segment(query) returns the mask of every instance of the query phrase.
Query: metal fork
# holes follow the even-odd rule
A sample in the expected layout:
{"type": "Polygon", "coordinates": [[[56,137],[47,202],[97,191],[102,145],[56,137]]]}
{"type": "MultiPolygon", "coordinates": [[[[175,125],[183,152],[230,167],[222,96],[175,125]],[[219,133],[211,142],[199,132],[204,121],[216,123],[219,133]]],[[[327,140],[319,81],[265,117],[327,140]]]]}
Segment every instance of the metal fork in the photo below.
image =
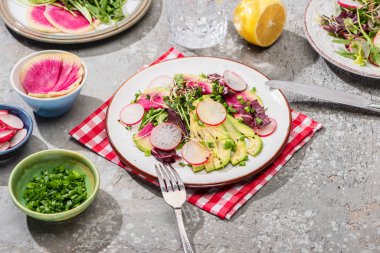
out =
{"type": "Polygon", "coordinates": [[[183,221],[182,212],[182,206],[186,199],[186,191],[183,182],[171,164],[162,164],[155,165],[157,175],[162,193],[164,199],[168,205],[172,206],[175,212],[181,238],[184,250],[185,253],[193,253],[193,250],[190,244],[188,239],[183,221]]]}

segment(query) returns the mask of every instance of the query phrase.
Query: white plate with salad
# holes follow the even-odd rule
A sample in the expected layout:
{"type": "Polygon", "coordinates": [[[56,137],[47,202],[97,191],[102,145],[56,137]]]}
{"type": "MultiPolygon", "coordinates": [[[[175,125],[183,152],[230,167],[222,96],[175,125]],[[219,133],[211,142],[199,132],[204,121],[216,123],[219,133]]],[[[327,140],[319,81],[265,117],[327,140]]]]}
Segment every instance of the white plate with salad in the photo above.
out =
{"type": "Polygon", "coordinates": [[[148,9],[152,0],[116,0],[110,1],[88,0],[6,0],[0,2],[0,16],[8,27],[17,33],[28,38],[44,42],[65,44],[91,42],[112,36],[127,29],[141,19],[148,9]]]}
{"type": "Polygon", "coordinates": [[[137,73],[125,82],[114,95],[107,113],[106,127],[111,145],[122,161],[135,170],[151,178],[156,178],[155,165],[161,162],[172,164],[188,187],[204,187],[219,186],[237,182],[254,174],[271,164],[286,144],[290,132],[291,118],[288,102],[279,90],[270,88],[265,85],[266,77],[252,68],[234,61],[210,57],[189,57],[163,62],[149,67],[137,73]]]}
{"type": "Polygon", "coordinates": [[[304,28],[307,39],[315,50],[324,58],[335,65],[350,72],[363,76],[380,79],[380,18],[380,3],[375,1],[374,2],[361,0],[311,0],[306,8],[304,20],[304,28]]]}

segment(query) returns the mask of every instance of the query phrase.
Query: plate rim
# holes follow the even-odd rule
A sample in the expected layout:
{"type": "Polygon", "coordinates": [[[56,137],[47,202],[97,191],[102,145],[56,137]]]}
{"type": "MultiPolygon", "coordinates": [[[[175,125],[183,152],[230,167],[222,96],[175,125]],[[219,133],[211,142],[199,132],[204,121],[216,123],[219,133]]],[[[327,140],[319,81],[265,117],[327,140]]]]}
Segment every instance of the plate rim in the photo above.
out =
{"type": "MultiPolygon", "coordinates": [[[[290,135],[292,119],[291,114],[291,109],[288,101],[282,91],[278,89],[286,104],[288,112],[289,123],[286,136],[283,141],[280,147],[270,159],[256,170],[236,178],[219,182],[213,183],[185,183],[185,186],[189,188],[204,188],[219,187],[229,185],[236,183],[253,176],[259,173],[271,165],[280,154],[286,145],[290,135]]],[[[132,75],[125,81],[121,84],[119,88],[114,92],[108,106],[109,109],[114,99],[117,92],[129,82],[129,80],[146,69],[156,65],[164,63],[168,61],[172,61],[179,60],[185,58],[209,58],[221,60],[229,61],[243,65],[255,71],[263,76],[267,79],[270,80],[267,76],[255,68],[243,63],[230,59],[220,57],[206,56],[191,56],[187,57],[171,59],[152,65],[151,65],[140,71],[138,71],[132,75]]],[[[123,156],[117,149],[113,143],[111,138],[108,138],[111,146],[113,150],[117,155],[121,162],[129,167],[133,171],[135,171],[152,180],[157,180],[157,177],[139,168],[131,163],[126,159],[123,156]]],[[[106,119],[106,131],[108,137],[109,135],[108,118],[109,114],[109,110],[107,108],[106,119]]]]}
{"type": "Polygon", "coordinates": [[[69,38],[55,38],[51,36],[51,34],[35,31],[29,28],[24,26],[17,21],[9,11],[6,1],[0,1],[0,17],[3,21],[7,27],[16,33],[22,36],[33,40],[47,43],[66,44],[72,44],[85,43],[92,42],[100,40],[113,36],[122,32],[128,29],[138,22],[146,13],[149,9],[152,3],[152,0],[141,0],[141,1],[135,11],[130,15],[129,20],[125,22],[122,26],[116,26],[112,27],[109,31],[103,32],[99,31],[94,33],[90,33],[78,35],[73,35],[69,38]]]}
{"type": "Polygon", "coordinates": [[[307,17],[310,10],[311,3],[316,0],[309,0],[304,12],[303,23],[304,21],[303,29],[306,36],[306,38],[315,51],[326,60],[336,66],[351,73],[366,77],[377,79],[380,79],[380,74],[378,75],[367,73],[363,71],[357,70],[343,64],[342,64],[335,60],[327,54],[320,48],[317,45],[314,41],[309,31],[309,27],[307,23],[306,17],[307,17]]]}

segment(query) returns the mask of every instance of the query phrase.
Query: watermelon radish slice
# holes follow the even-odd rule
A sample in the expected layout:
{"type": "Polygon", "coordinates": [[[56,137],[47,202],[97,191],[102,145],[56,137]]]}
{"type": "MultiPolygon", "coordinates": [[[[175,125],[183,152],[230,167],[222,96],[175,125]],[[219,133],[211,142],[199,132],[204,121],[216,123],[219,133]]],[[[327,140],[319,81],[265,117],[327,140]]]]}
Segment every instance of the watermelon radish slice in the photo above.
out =
{"type": "Polygon", "coordinates": [[[164,97],[168,96],[170,94],[170,90],[166,88],[158,87],[154,88],[152,88],[147,90],[143,93],[140,96],[137,102],[137,103],[142,105],[146,111],[147,111],[152,108],[154,109],[158,109],[167,107],[164,101],[164,97]]]}
{"type": "Polygon", "coordinates": [[[226,110],[223,105],[219,103],[212,100],[206,100],[199,102],[196,109],[197,115],[200,120],[207,125],[216,126],[224,122],[226,118],[227,114],[226,110]]]}
{"type": "Polygon", "coordinates": [[[8,114],[10,112],[7,110],[0,110],[0,115],[8,114]]]}
{"type": "Polygon", "coordinates": [[[61,72],[58,80],[53,89],[57,91],[63,90],[68,88],[68,87],[74,83],[74,81],[83,75],[80,70],[82,67],[83,69],[81,59],[77,56],[73,54],[69,53],[63,53],[65,54],[61,54],[62,61],[61,72]]]}
{"type": "Polygon", "coordinates": [[[35,57],[25,64],[22,67],[20,75],[20,82],[27,94],[34,97],[44,98],[62,96],[71,92],[77,88],[80,85],[84,75],[84,70],[82,64],[81,59],[75,55],[70,53],[55,53],[51,54],[42,54],[35,57]]]}
{"type": "Polygon", "coordinates": [[[16,131],[17,130],[7,130],[0,132],[0,143],[3,143],[8,141],[15,135],[16,131]]]}
{"type": "Polygon", "coordinates": [[[18,131],[17,132],[11,139],[10,142],[10,148],[11,148],[17,145],[23,141],[27,135],[27,131],[26,129],[22,129],[18,131]]]}
{"type": "Polygon", "coordinates": [[[121,110],[120,115],[120,121],[128,126],[134,125],[138,123],[142,120],[145,111],[143,106],[139,104],[135,103],[134,104],[130,104],[126,106],[121,110]]]}
{"type": "Polygon", "coordinates": [[[187,88],[196,88],[200,87],[203,95],[212,94],[213,90],[212,89],[212,84],[208,82],[200,81],[195,82],[191,81],[189,82],[187,82],[186,85],[187,88]]]}
{"type": "Polygon", "coordinates": [[[24,126],[24,124],[22,120],[16,116],[11,114],[3,114],[5,115],[0,115],[0,123],[2,123],[7,126],[10,130],[18,130],[23,128],[24,126]]]}
{"type": "Polygon", "coordinates": [[[10,146],[10,142],[6,141],[8,142],[5,142],[1,144],[0,145],[0,152],[3,151],[7,150],[7,148],[8,150],[10,146]]]}
{"type": "Polygon", "coordinates": [[[198,166],[207,162],[210,156],[210,152],[206,149],[200,144],[196,141],[192,140],[183,145],[181,153],[183,158],[183,159],[190,164],[198,166]]]}
{"type": "Polygon", "coordinates": [[[49,33],[56,33],[61,32],[56,28],[48,21],[44,15],[45,10],[47,6],[31,6],[27,11],[27,20],[31,28],[32,28],[39,31],[49,33]]]}
{"type": "Polygon", "coordinates": [[[362,7],[362,4],[360,2],[352,0],[338,0],[338,3],[341,7],[351,9],[356,9],[362,7]]]}
{"type": "Polygon", "coordinates": [[[229,88],[234,91],[239,92],[243,91],[247,89],[247,84],[244,80],[243,78],[242,78],[236,73],[230,70],[226,70],[223,74],[223,77],[228,87],[229,88]]]}
{"type": "Polygon", "coordinates": [[[59,54],[43,54],[37,56],[33,58],[22,67],[20,75],[20,82],[27,93],[43,94],[51,91],[59,79],[62,64],[62,60],[59,54]]]}
{"type": "Polygon", "coordinates": [[[151,143],[155,148],[166,151],[174,150],[180,143],[182,139],[182,134],[181,130],[177,125],[170,123],[161,123],[152,130],[150,138],[151,142],[151,143]]]}
{"type": "Polygon", "coordinates": [[[170,89],[174,87],[175,83],[173,79],[173,78],[170,77],[166,75],[162,75],[157,77],[150,82],[148,86],[149,90],[151,88],[161,87],[165,88],[169,88],[170,89]]]}
{"type": "Polygon", "coordinates": [[[277,126],[277,121],[275,119],[271,118],[270,117],[271,122],[270,124],[260,129],[256,128],[253,130],[261,137],[266,137],[270,135],[276,130],[277,126]]]}
{"type": "Polygon", "coordinates": [[[68,11],[60,7],[53,5],[47,5],[45,10],[44,15],[49,22],[56,28],[60,31],[64,33],[71,34],[82,34],[91,31],[95,29],[95,25],[99,23],[99,21],[94,22],[91,24],[79,11],[74,11],[76,17],[68,11]]]}

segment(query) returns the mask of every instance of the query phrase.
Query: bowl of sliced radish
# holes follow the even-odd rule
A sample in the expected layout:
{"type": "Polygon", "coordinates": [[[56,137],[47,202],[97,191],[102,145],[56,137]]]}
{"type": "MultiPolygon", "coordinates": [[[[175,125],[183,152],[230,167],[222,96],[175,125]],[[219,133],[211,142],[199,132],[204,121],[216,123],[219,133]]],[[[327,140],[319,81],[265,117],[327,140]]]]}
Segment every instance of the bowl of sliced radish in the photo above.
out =
{"type": "Polygon", "coordinates": [[[28,141],[33,131],[33,122],[30,116],[22,109],[17,107],[5,105],[0,105],[0,160],[4,160],[12,156],[17,154],[21,149],[28,141]]]}
{"type": "Polygon", "coordinates": [[[87,80],[87,67],[83,60],[74,54],[65,51],[57,50],[46,50],[31,54],[23,58],[16,63],[11,72],[10,81],[14,89],[21,97],[33,110],[38,115],[44,117],[58,117],[68,112],[73,106],[87,80]]]}

